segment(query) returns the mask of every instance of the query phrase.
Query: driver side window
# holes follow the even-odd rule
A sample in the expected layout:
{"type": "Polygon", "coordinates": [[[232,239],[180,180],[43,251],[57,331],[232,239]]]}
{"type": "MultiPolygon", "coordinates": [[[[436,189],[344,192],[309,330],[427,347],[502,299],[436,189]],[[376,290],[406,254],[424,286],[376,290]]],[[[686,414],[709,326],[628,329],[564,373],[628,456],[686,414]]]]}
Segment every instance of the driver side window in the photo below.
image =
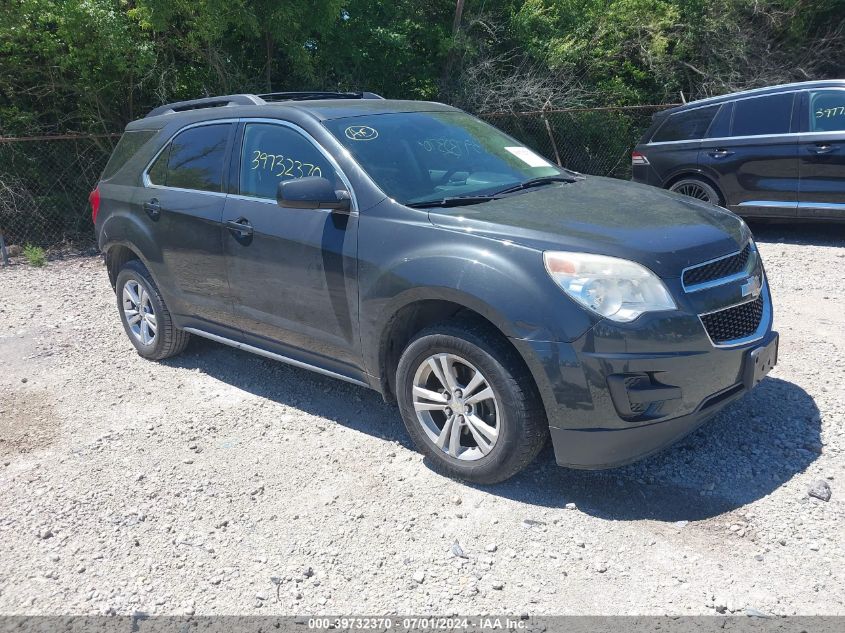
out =
{"type": "Polygon", "coordinates": [[[240,191],[241,195],[275,200],[279,181],[314,176],[326,178],[334,184],[336,180],[336,174],[331,165],[321,152],[308,139],[298,132],[285,126],[265,123],[250,123],[245,126],[240,165],[240,191]]]}

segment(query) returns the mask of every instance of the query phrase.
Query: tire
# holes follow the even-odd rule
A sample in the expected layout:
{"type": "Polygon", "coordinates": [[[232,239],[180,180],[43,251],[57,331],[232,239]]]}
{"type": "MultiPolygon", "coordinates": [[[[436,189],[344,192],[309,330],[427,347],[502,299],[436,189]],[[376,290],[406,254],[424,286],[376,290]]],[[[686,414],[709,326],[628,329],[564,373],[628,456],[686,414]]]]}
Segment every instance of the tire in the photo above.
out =
{"type": "Polygon", "coordinates": [[[418,450],[429,458],[433,469],[447,476],[480,484],[492,484],[506,480],[526,467],[543,448],[549,433],[546,415],[532,377],[516,354],[500,337],[475,324],[443,323],[423,330],[408,344],[399,361],[396,377],[397,398],[404,423],[418,450]],[[459,386],[472,387],[465,394],[456,389],[446,397],[435,387],[449,381],[444,372],[444,362],[454,370],[452,377],[459,386]],[[480,372],[483,382],[474,387],[471,383],[475,372],[480,372]],[[488,386],[493,397],[470,402],[488,393],[488,386]],[[451,405],[444,410],[442,398],[448,398],[451,405]],[[462,409],[462,421],[458,421],[457,409],[462,409]],[[455,444],[453,431],[460,424],[455,444]],[[418,416],[417,406],[423,408],[418,416]]]}
{"type": "Polygon", "coordinates": [[[130,260],[120,269],[116,281],[116,292],[118,309],[125,332],[140,356],[152,360],[161,360],[181,353],[189,342],[190,334],[175,328],[170,313],[156,285],[145,266],[138,260],[130,260]],[[137,305],[141,305],[141,310],[136,309],[137,305]]]}
{"type": "Polygon", "coordinates": [[[719,206],[724,206],[724,201],[721,195],[715,187],[703,179],[692,177],[685,177],[670,185],[669,190],[694,198],[698,200],[719,206]]]}

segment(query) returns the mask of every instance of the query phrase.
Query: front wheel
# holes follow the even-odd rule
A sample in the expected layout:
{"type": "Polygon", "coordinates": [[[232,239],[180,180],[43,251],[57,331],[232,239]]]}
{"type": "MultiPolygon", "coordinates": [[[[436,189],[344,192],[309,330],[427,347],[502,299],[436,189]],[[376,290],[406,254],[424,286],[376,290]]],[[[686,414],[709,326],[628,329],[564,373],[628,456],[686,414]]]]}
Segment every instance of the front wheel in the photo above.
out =
{"type": "Polygon", "coordinates": [[[418,449],[430,459],[434,468],[447,476],[483,484],[500,482],[512,476],[527,466],[542,448],[548,436],[548,427],[545,414],[531,376],[512,348],[499,337],[473,325],[442,324],[423,331],[407,346],[399,362],[396,379],[397,397],[404,422],[418,449]]]}

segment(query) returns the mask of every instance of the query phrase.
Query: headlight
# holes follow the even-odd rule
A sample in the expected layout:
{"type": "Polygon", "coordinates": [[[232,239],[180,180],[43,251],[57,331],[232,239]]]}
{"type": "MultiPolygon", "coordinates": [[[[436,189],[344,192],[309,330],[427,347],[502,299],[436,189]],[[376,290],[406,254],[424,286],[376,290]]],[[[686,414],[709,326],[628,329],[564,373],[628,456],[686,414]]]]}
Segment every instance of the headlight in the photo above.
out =
{"type": "Polygon", "coordinates": [[[548,251],[544,253],[545,269],[566,294],[580,304],[604,317],[620,322],[629,322],[646,312],[676,310],[676,304],[663,283],[655,274],[640,264],[627,260],[605,256],[582,253],[548,251]]]}

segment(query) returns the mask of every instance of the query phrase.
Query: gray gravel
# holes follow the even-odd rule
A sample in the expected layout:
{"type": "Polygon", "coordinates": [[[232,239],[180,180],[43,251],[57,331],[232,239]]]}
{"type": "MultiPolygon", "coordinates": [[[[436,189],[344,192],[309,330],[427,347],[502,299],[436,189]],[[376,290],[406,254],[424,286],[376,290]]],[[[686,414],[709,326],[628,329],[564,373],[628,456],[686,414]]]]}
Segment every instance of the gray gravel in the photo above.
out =
{"type": "Polygon", "coordinates": [[[71,613],[361,613],[706,614],[710,613],[845,614],[845,227],[774,226],[755,227],[769,274],[782,341],[779,367],[750,395],[673,448],[643,462],[613,471],[594,473],[559,469],[548,448],[524,474],[489,489],[469,486],[435,475],[409,444],[397,411],[373,392],[197,339],[183,356],[157,365],[139,358],[122,331],[104,269],[95,257],[69,258],[36,270],[20,263],[0,272],[0,614],[71,613]]]}

